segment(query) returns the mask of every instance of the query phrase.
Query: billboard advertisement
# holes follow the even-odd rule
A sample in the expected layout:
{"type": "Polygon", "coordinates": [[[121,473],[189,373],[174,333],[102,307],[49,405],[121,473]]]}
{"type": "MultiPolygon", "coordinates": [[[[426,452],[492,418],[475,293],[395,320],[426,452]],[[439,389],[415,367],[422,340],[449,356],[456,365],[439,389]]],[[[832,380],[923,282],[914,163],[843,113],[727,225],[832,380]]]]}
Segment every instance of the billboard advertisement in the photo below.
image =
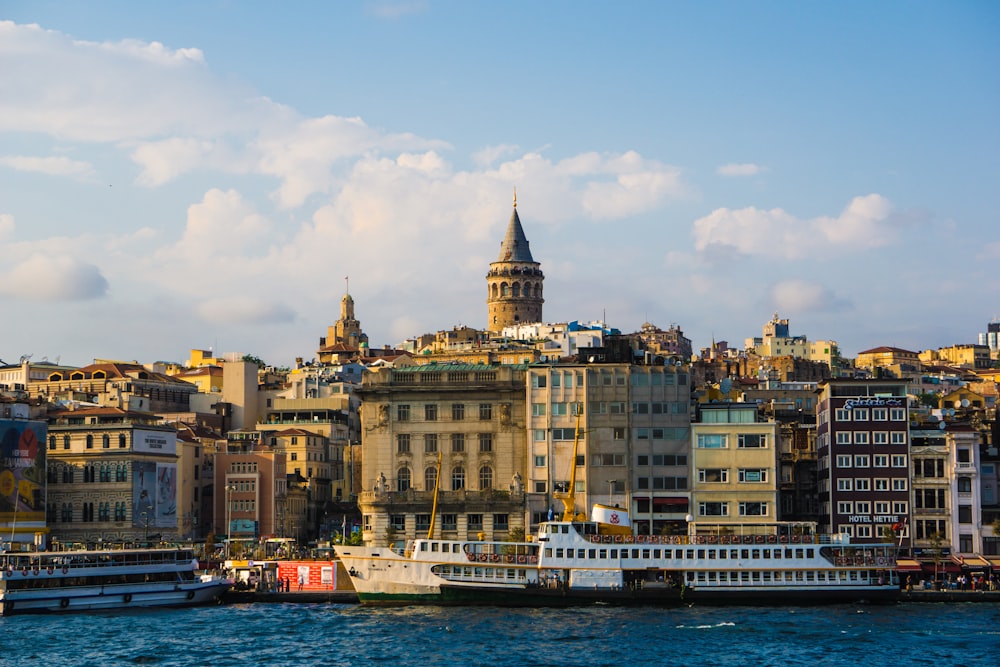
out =
{"type": "Polygon", "coordinates": [[[147,431],[136,429],[133,435],[133,443],[132,447],[133,451],[137,453],[177,456],[176,431],[147,431]]]}
{"type": "Polygon", "coordinates": [[[161,528],[176,528],[177,524],[176,510],[177,488],[177,465],[143,461],[133,462],[133,527],[138,528],[156,527],[161,528]]]}
{"type": "Polygon", "coordinates": [[[45,507],[46,457],[45,444],[48,426],[43,422],[20,420],[0,419],[0,522],[12,523],[17,522],[45,522],[45,507]]]}

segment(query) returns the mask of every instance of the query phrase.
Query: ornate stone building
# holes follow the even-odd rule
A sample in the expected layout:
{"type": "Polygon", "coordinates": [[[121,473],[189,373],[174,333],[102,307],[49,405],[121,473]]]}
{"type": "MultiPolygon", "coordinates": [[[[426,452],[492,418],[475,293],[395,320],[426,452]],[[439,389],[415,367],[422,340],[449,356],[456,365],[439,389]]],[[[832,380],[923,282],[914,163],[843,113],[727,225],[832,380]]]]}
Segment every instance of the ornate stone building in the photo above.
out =
{"type": "Polygon", "coordinates": [[[440,459],[440,483],[434,538],[467,539],[482,533],[488,539],[502,539],[525,529],[525,495],[523,485],[526,458],[525,367],[448,364],[389,369],[366,375],[358,393],[362,398],[361,418],[363,434],[362,480],[364,489],[359,495],[365,543],[383,545],[427,534],[430,528],[435,482],[440,459]]]}
{"type": "Polygon", "coordinates": [[[517,213],[516,193],[513,210],[497,261],[491,263],[487,276],[488,290],[488,330],[495,334],[509,326],[542,321],[543,289],[544,276],[539,263],[534,261],[517,213]]]}

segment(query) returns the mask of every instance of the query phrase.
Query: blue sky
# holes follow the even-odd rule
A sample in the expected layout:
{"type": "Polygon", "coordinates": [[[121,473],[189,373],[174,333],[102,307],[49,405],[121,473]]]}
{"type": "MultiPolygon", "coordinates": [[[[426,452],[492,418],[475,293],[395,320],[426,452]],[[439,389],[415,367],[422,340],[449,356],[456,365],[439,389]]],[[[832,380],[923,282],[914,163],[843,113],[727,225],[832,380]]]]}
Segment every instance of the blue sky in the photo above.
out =
{"type": "Polygon", "coordinates": [[[740,346],[776,312],[791,320],[792,334],[837,341],[846,356],[881,344],[920,350],[972,341],[1000,311],[1000,235],[994,201],[1000,177],[1000,5],[990,2],[373,2],[56,2],[12,0],[0,6],[0,306],[10,316],[0,340],[0,358],[9,362],[24,353],[77,365],[98,358],[183,361],[191,347],[252,353],[278,365],[310,357],[337,314],[347,275],[362,325],[374,345],[392,345],[423,332],[486,324],[485,273],[499,251],[515,186],[523,227],[545,275],[546,321],[601,319],[625,331],[678,324],[700,349],[716,338],[740,346]]]}

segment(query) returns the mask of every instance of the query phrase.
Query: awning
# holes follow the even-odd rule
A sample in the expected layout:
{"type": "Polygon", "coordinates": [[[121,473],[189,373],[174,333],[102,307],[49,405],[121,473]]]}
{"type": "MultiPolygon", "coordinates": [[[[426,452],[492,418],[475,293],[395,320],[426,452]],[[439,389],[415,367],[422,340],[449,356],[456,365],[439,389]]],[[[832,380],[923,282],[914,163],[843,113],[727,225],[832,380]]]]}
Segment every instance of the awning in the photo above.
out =
{"type": "Polygon", "coordinates": [[[932,574],[936,572],[939,574],[944,573],[949,573],[956,574],[962,572],[961,566],[957,563],[949,559],[950,560],[941,560],[936,565],[934,561],[921,561],[923,571],[932,574]]]}
{"type": "Polygon", "coordinates": [[[964,570],[973,571],[985,571],[991,568],[991,563],[987,559],[977,555],[975,555],[959,559],[964,570]]]}
{"type": "Polygon", "coordinates": [[[1000,557],[987,557],[986,559],[991,565],[994,570],[1000,571],[1000,557]]]}
{"type": "Polygon", "coordinates": [[[668,506],[687,506],[689,502],[689,498],[677,497],[655,497],[653,500],[653,507],[668,506]]]}
{"type": "Polygon", "coordinates": [[[915,560],[897,558],[896,563],[896,570],[902,572],[918,572],[922,570],[921,564],[915,560]]]}

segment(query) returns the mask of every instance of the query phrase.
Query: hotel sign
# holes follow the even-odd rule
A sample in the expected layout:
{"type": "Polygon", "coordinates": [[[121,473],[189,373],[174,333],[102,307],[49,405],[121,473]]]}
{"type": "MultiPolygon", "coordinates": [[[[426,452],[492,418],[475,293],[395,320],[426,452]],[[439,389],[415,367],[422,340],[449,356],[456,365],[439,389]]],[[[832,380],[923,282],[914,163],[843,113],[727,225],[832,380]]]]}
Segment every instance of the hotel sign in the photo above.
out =
{"type": "Polygon", "coordinates": [[[902,400],[897,398],[867,397],[863,398],[852,398],[845,401],[844,408],[851,409],[858,407],[900,406],[903,405],[902,400]]]}
{"type": "Polygon", "coordinates": [[[860,523],[865,524],[869,523],[882,524],[893,524],[900,523],[901,521],[898,515],[848,515],[848,523],[860,523]]]}

